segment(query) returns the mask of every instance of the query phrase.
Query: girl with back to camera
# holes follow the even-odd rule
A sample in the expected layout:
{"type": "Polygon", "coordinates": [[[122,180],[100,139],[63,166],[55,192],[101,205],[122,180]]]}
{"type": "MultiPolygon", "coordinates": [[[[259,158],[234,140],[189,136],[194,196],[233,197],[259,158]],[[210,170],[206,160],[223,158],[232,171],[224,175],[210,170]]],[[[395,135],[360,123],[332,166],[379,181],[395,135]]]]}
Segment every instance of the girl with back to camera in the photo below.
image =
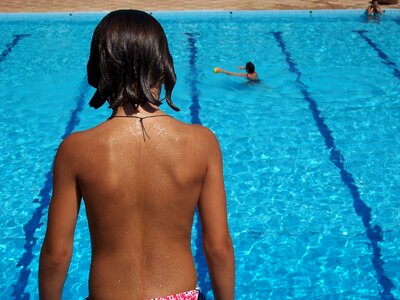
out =
{"type": "Polygon", "coordinates": [[[147,13],[133,10],[118,10],[106,15],[96,28],[92,39],[90,55],[87,67],[89,84],[97,89],[89,104],[97,109],[107,101],[112,111],[111,117],[94,128],[72,134],[62,142],[57,152],[53,169],[53,193],[49,209],[47,229],[41,252],[39,271],[39,293],[41,299],[60,299],[71,259],[75,227],[82,197],[85,204],[91,239],[92,257],[89,278],[89,299],[200,299],[195,266],[191,250],[191,230],[196,207],[198,207],[202,226],[203,246],[207,261],[215,299],[234,300],[234,257],[232,244],[228,228],[221,151],[217,140],[211,131],[202,126],[182,123],[163,112],[159,107],[161,103],[159,99],[161,88],[165,88],[166,100],[171,109],[178,110],[171,100],[171,95],[176,79],[172,60],[164,31],[159,23],[147,13]]]}

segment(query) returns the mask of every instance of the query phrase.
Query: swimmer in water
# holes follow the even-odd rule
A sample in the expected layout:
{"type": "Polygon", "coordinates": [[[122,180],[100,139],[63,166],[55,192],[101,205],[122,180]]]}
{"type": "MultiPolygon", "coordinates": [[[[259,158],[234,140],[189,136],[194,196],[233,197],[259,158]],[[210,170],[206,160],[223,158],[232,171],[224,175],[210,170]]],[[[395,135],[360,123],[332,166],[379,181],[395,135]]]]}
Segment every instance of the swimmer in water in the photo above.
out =
{"type": "Polygon", "coordinates": [[[372,4],[368,6],[367,11],[367,15],[370,16],[381,16],[383,13],[383,11],[379,4],[377,0],[373,0],[369,3],[372,4]]]}
{"type": "Polygon", "coordinates": [[[236,67],[241,70],[246,70],[246,73],[236,73],[224,70],[220,68],[214,68],[214,72],[217,73],[223,73],[231,76],[246,77],[248,80],[255,81],[259,80],[257,72],[255,70],[255,66],[252,62],[248,62],[247,61],[246,66],[242,66],[236,67]]]}

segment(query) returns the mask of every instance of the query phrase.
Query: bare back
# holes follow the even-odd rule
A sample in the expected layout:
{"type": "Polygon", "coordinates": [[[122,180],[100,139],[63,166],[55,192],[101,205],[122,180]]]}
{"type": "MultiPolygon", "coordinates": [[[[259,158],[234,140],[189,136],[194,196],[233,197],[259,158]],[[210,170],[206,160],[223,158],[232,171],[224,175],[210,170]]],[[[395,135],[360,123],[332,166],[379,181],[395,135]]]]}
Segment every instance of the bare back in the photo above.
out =
{"type": "Polygon", "coordinates": [[[190,249],[190,236],[194,213],[199,197],[207,166],[207,140],[212,137],[209,131],[201,126],[187,125],[169,117],[143,119],[144,132],[138,119],[126,118],[113,118],[90,130],[78,133],[71,137],[71,143],[80,146],[76,149],[77,169],[77,179],[86,207],[92,242],[92,260],[90,280],[90,296],[96,299],[127,298],[137,294],[139,299],[165,295],[192,289],[196,286],[196,273],[190,249]]]}

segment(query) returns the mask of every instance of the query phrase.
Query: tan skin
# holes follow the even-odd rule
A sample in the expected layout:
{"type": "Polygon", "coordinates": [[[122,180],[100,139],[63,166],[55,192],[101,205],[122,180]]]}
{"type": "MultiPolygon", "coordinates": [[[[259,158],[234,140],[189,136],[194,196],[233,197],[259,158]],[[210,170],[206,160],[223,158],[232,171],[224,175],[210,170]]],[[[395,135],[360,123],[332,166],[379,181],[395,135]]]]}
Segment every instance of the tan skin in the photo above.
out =
{"type": "MultiPolygon", "coordinates": [[[[41,299],[61,299],[62,291],[67,274],[72,252],[74,234],[81,198],[85,203],[92,244],[92,259],[89,280],[89,297],[94,300],[111,299],[147,299],[169,295],[195,289],[197,281],[196,272],[191,250],[191,232],[194,213],[198,205],[203,233],[203,244],[213,288],[215,299],[234,300],[234,253],[227,222],[226,201],[222,169],[222,158],[218,141],[211,131],[199,125],[189,125],[170,117],[144,118],[143,123],[147,135],[145,141],[139,119],[120,117],[110,119],[91,129],[73,134],[64,140],[57,151],[53,174],[53,193],[49,210],[47,231],[41,252],[39,272],[39,291],[41,299]]],[[[114,111],[116,116],[131,115],[144,116],[165,114],[150,103],[136,110],[128,103],[114,111]]]]}

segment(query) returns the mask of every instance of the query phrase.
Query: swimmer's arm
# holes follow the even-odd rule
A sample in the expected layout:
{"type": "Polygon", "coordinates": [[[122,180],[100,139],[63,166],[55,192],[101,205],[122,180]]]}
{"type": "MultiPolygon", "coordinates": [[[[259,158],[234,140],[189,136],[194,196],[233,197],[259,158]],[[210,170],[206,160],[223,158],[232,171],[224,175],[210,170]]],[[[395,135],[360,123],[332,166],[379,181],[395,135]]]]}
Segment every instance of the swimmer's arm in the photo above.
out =
{"type": "Polygon", "coordinates": [[[41,300],[52,299],[61,299],[64,284],[67,274],[72,254],[73,240],[75,227],[81,201],[81,197],[78,186],[76,182],[73,159],[71,159],[71,154],[75,149],[69,145],[64,141],[58,149],[53,168],[53,192],[48,215],[47,229],[43,245],[41,250],[39,266],[39,296],[41,300]]]}
{"type": "Polygon", "coordinates": [[[199,212],[202,226],[203,246],[209,271],[215,300],[234,300],[235,273],[234,252],[228,227],[226,201],[222,165],[222,157],[220,148],[217,140],[214,135],[210,132],[207,140],[209,161],[199,201],[199,212]]]}
{"type": "Polygon", "coordinates": [[[237,69],[244,70],[247,68],[244,66],[237,66],[237,69]]]}
{"type": "Polygon", "coordinates": [[[219,72],[222,73],[232,76],[245,77],[247,77],[247,74],[245,73],[236,73],[228,71],[221,69],[219,69],[219,72]]]}

